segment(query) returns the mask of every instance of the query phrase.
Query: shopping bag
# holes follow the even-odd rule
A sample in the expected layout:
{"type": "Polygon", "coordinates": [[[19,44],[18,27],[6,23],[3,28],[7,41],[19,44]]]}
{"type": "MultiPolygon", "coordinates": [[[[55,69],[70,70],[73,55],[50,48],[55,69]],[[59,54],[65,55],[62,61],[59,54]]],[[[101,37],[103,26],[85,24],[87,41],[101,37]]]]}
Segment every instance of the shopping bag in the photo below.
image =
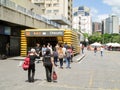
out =
{"type": "Polygon", "coordinates": [[[25,69],[25,71],[28,70],[30,62],[30,58],[28,57],[27,56],[24,60],[22,67],[24,71],[25,69]]]}
{"type": "Polygon", "coordinates": [[[54,69],[52,73],[52,78],[53,80],[57,80],[57,74],[54,69]]]}

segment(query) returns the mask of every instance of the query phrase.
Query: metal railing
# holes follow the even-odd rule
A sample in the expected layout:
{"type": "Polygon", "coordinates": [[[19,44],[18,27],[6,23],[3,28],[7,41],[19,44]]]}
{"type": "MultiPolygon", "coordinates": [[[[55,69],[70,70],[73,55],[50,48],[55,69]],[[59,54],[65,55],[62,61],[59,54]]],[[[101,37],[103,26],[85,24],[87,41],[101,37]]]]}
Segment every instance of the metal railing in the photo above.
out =
{"type": "Polygon", "coordinates": [[[60,28],[61,25],[48,19],[44,17],[39,14],[37,14],[31,11],[32,10],[27,10],[27,9],[19,5],[18,5],[15,3],[9,0],[0,0],[0,5],[8,8],[19,12],[26,15],[36,19],[44,22],[48,24],[50,24],[58,28],[60,28]]]}

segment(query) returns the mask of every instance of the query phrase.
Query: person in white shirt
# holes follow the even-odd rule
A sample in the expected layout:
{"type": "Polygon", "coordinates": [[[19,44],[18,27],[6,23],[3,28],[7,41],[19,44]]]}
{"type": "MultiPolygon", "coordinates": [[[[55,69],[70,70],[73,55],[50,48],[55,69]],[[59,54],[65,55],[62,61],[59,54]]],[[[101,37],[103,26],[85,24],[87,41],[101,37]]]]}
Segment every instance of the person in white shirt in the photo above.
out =
{"type": "Polygon", "coordinates": [[[103,55],[103,53],[104,49],[102,45],[100,49],[101,55],[102,57],[103,55]]]}
{"type": "Polygon", "coordinates": [[[66,62],[66,49],[63,45],[62,49],[63,53],[64,56],[63,61],[66,62]]]}
{"type": "Polygon", "coordinates": [[[53,55],[52,45],[48,45],[47,48],[50,49],[50,54],[53,55]]]}

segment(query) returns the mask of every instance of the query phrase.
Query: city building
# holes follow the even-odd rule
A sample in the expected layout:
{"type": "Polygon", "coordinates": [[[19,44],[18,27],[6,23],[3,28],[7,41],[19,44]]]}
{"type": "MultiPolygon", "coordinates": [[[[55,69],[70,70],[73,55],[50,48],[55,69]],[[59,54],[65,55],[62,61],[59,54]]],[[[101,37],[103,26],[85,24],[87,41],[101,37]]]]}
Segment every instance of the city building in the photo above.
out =
{"type": "Polygon", "coordinates": [[[109,17],[104,20],[103,21],[103,33],[113,34],[114,33],[119,33],[119,18],[118,17],[114,15],[110,15],[109,17]]]}
{"type": "MultiPolygon", "coordinates": [[[[77,32],[86,33],[89,35],[93,34],[92,33],[92,20],[90,14],[90,9],[89,8],[84,6],[79,6],[81,7],[77,7],[73,9],[73,24],[72,25],[73,29],[79,31],[77,32]]],[[[82,42],[84,39],[83,35],[81,33],[81,37],[80,38],[82,42]]]]}
{"type": "Polygon", "coordinates": [[[55,22],[51,21],[48,19],[40,15],[41,11],[39,7],[35,5],[28,0],[0,0],[0,55],[5,54],[6,54],[6,46],[8,43],[10,47],[9,48],[9,56],[19,56],[20,54],[20,50],[21,42],[20,44],[21,38],[21,30],[29,29],[34,28],[51,28],[58,29],[60,28],[60,24],[59,24],[55,22]]]}
{"type": "Polygon", "coordinates": [[[58,23],[62,25],[62,27],[66,27],[67,25],[67,28],[72,28],[72,0],[31,0],[31,2],[39,6],[42,11],[41,15],[42,15],[47,18],[58,23]]]}
{"type": "Polygon", "coordinates": [[[93,22],[92,25],[93,34],[95,32],[98,32],[102,34],[102,24],[99,22],[93,22]]]}
{"type": "MultiPolygon", "coordinates": [[[[28,52],[31,48],[35,47],[36,43],[40,43],[41,47],[44,44],[50,43],[53,47],[58,43],[66,43],[70,45],[71,43],[74,47],[74,54],[79,53],[80,50],[79,47],[78,33],[70,29],[61,29],[62,24],[63,25],[69,25],[67,26],[71,27],[72,17],[72,14],[70,14],[72,11],[72,5],[72,0],[67,0],[69,1],[65,3],[64,4],[68,5],[64,8],[69,10],[64,12],[66,12],[66,14],[64,16],[66,15],[67,19],[65,19],[62,17],[59,18],[61,19],[57,19],[60,17],[57,15],[55,15],[55,18],[57,18],[53,20],[45,16],[50,16],[50,15],[40,14],[43,13],[44,9],[41,9],[39,5],[34,5],[36,4],[31,3],[31,0],[0,0],[0,56],[2,55],[6,55],[11,57],[14,56],[26,56],[28,52]],[[70,20],[71,20],[69,24],[69,22],[66,22],[70,20]],[[70,2],[71,2],[71,3],[67,3],[70,2]],[[7,51],[8,49],[8,52],[5,51],[7,51]],[[8,46],[9,44],[9,48],[8,46]],[[7,50],[6,49],[7,46],[7,50]]],[[[57,2],[60,1],[58,0],[53,0],[57,2]]],[[[49,1],[54,1],[52,0],[46,0],[49,1]]],[[[46,1],[44,0],[39,0],[42,1],[46,1]]],[[[62,1],[64,2],[64,0],[62,1]]],[[[61,1],[63,0],[60,0],[61,1]]]]}

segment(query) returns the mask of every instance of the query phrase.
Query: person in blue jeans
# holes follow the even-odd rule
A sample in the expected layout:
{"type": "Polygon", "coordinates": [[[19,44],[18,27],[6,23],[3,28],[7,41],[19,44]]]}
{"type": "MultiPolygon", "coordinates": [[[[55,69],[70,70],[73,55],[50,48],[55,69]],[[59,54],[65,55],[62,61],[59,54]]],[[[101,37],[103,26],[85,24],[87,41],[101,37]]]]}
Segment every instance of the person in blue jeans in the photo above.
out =
{"type": "Polygon", "coordinates": [[[66,54],[66,68],[72,68],[70,67],[71,55],[71,51],[70,47],[67,47],[66,54]]]}
{"type": "Polygon", "coordinates": [[[53,53],[54,61],[55,66],[57,66],[58,58],[58,53],[56,49],[55,49],[53,53]]]}

